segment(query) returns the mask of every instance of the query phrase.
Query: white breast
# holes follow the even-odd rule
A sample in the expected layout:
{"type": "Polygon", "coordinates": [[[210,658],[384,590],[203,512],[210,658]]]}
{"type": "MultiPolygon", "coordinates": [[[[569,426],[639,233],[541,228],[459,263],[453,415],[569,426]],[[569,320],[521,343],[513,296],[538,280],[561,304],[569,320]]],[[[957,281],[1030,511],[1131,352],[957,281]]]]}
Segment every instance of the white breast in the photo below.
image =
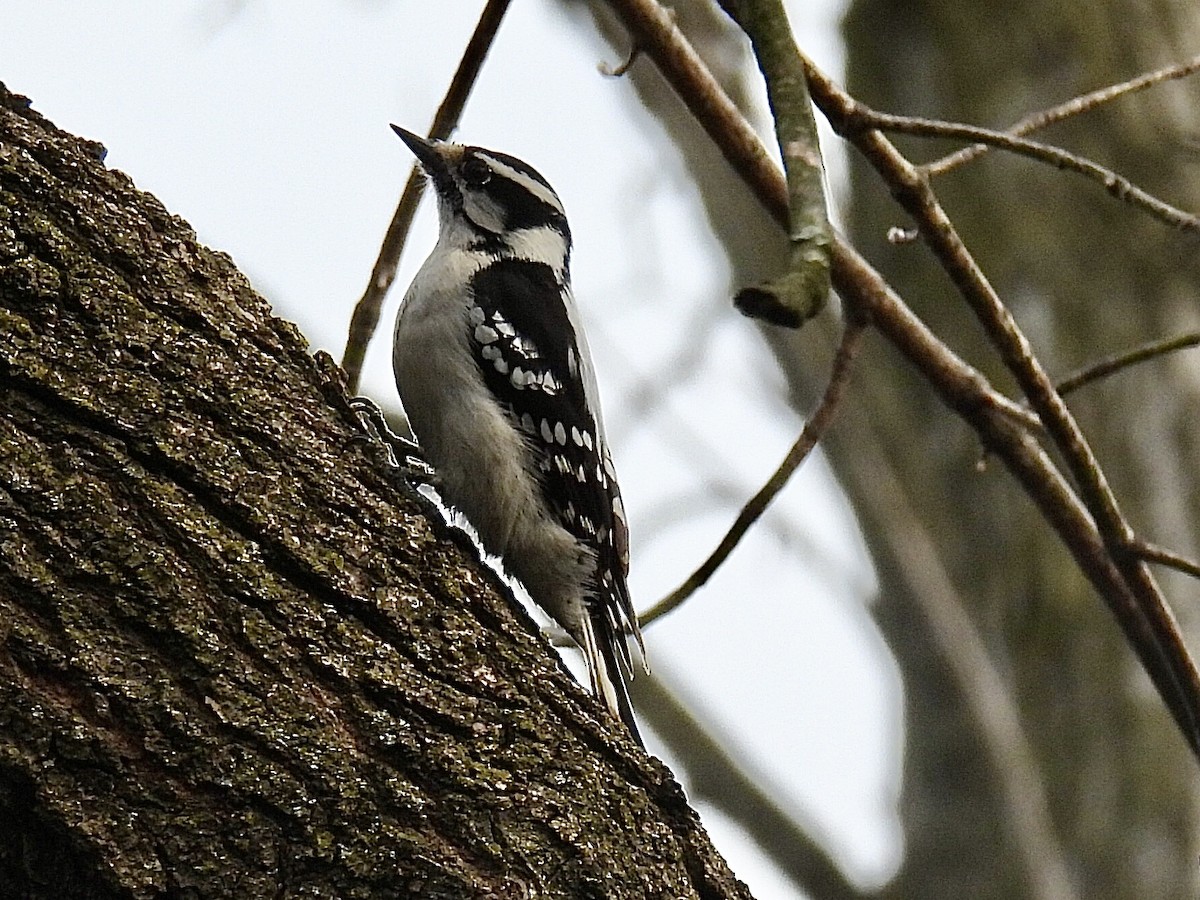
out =
{"type": "Polygon", "coordinates": [[[393,363],[399,393],[411,426],[426,458],[436,471],[442,498],[468,518],[487,553],[503,558],[506,568],[526,586],[533,598],[576,637],[581,637],[582,589],[594,570],[594,560],[546,509],[536,473],[532,471],[522,435],[486,388],[469,344],[468,312],[472,301],[462,288],[489,257],[475,251],[441,249],[425,262],[403,302],[394,334],[393,363]]]}
{"type": "Polygon", "coordinates": [[[474,362],[468,341],[467,312],[471,301],[462,288],[486,260],[486,255],[464,250],[440,251],[430,256],[420,270],[404,300],[395,326],[393,364],[398,389],[409,422],[430,463],[437,469],[447,499],[471,518],[474,505],[458,486],[468,481],[469,468],[492,442],[484,439],[496,428],[498,412],[490,401],[474,362]]]}

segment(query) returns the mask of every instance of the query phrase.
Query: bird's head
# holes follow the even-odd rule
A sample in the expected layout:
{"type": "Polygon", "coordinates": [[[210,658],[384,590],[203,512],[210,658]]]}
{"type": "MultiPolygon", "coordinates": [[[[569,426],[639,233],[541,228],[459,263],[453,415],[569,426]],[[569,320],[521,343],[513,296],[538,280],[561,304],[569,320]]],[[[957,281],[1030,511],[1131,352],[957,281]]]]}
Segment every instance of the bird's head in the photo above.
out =
{"type": "Polygon", "coordinates": [[[443,239],[474,246],[507,247],[514,252],[532,239],[542,240],[557,236],[565,257],[570,247],[570,232],[561,201],[544,177],[528,164],[512,156],[478,147],[427,139],[392,124],[393,129],[414,154],[430,180],[437,196],[443,239]]]}

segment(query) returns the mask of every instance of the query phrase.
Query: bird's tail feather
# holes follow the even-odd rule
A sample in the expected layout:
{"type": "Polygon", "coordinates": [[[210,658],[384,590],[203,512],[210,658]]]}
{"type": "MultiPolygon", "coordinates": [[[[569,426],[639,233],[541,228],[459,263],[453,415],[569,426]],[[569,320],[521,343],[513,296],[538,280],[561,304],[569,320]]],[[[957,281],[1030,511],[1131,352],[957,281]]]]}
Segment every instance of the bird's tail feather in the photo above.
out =
{"type": "Polygon", "coordinates": [[[625,636],[617,630],[602,610],[594,610],[584,617],[583,648],[594,692],[602,700],[613,715],[621,720],[639,745],[644,746],[634,715],[629,693],[628,683],[632,675],[628,649],[617,641],[624,642],[625,636]]]}

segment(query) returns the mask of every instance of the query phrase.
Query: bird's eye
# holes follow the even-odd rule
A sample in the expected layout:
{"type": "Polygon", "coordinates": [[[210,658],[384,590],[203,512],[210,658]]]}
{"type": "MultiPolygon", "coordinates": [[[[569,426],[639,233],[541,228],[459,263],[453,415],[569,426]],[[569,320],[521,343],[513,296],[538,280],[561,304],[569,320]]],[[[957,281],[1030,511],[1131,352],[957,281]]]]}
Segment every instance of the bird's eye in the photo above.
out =
{"type": "Polygon", "coordinates": [[[462,164],[460,170],[461,175],[467,186],[474,188],[482,187],[491,179],[492,169],[480,158],[473,156],[466,159],[462,164]]]}

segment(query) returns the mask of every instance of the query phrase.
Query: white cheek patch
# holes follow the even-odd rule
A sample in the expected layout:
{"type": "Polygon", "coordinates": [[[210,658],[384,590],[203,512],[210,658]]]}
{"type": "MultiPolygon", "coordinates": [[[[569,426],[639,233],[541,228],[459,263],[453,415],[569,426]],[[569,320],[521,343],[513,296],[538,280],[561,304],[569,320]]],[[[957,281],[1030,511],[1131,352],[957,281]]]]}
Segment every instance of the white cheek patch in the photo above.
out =
{"type": "Polygon", "coordinates": [[[555,228],[548,226],[541,226],[533,228],[521,229],[506,236],[505,243],[512,257],[547,264],[553,269],[557,277],[561,280],[567,262],[568,246],[562,234],[555,228]]]}
{"type": "Polygon", "coordinates": [[[482,230],[497,234],[501,233],[505,227],[505,219],[501,207],[489,198],[476,192],[463,191],[463,214],[476,226],[482,230]]]}

